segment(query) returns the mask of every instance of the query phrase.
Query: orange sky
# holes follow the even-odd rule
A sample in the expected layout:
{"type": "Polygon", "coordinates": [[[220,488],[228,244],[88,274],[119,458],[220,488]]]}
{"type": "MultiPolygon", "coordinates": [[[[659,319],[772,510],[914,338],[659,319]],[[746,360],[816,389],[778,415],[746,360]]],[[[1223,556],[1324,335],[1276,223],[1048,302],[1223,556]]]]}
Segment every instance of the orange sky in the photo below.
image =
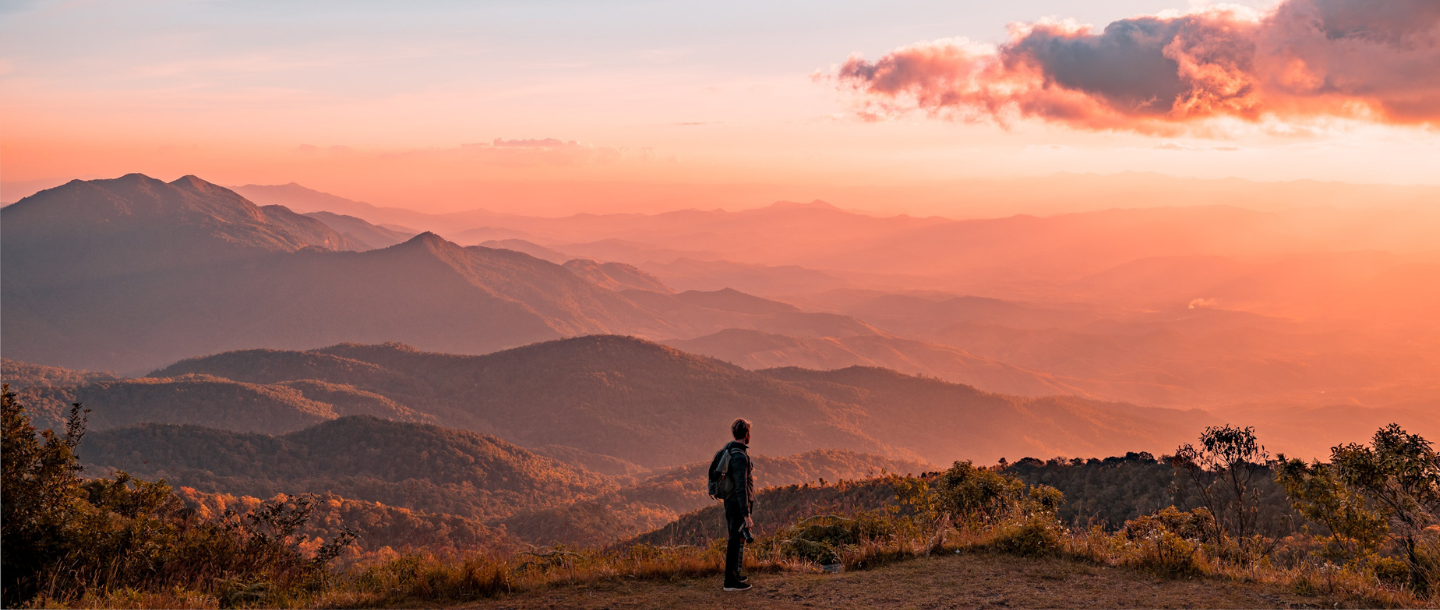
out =
{"type": "MultiPolygon", "coordinates": [[[[1335,75],[1354,57],[1416,80],[1360,83],[1350,101],[1325,94],[1338,110],[1269,112],[1262,103],[1297,108],[1298,92],[1257,86],[1223,99],[1234,110],[1142,115],[1151,124],[1177,128],[1141,129],[1118,119],[1090,123],[1019,105],[998,113],[973,112],[973,97],[937,106],[913,95],[954,85],[955,65],[932,65],[885,90],[860,69],[913,58],[906,49],[970,49],[983,62],[1019,56],[1040,30],[1070,44],[1099,44],[1106,23],[1173,10],[1163,20],[1200,19],[1180,0],[1133,0],[1081,3],[1035,0],[998,6],[977,2],[737,4],[721,8],[688,3],[494,4],[477,7],[419,3],[405,9],[318,3],[297,10],[282,4],[28,2],[10,6],[0,22],[0,198],[7,201],[65,180],[143,172],[165,180],[192,173],[221,184],[294,182],[372,203],[438,211],[478,207],[539,214],[690,207],[752,207],[780,199],[826,199],[843,206],[891,211],[942,212],[957,179],[1142,171],[1195,177],[1436,184],[1440,142],[1427,118],[1440,76],[1440,33],[1422,12],[1410,55],[1382,55],[1382,47],[1322,49],[1335,75]],[[1070,17],[1096,28],[1012,28],[1047,16],[1070,17]],[[1378,111],[1396,99],[1420,110],[1404,122],[1378,111]]],[[[1068,94],[1116,117],[1139,116],[1123,95],[1077,81],[1068,94]]],[[[1031,53],[1027,87],[1066,78],[1031,53]]],[[[1257,68],[1221,75],[1261,83],[1278,79],[1257,68]]],[[[1253,25],[1247,35],[1264,42],[1289,31],[1253,25]]],[[[1273,3],[1256,1],[1248,24],[1275,13],[1273,3]]],[[[982,79],[964,86],[975,92],[999,85],[982,79]]],[[[1182,32],[1191,41],[1210,31],[1198,25],[1182,32]]],[[[1219,83],[1209,72],[1185,82],[1219,83]]],[[[1201,90],[1212,102],[1224,84],[1201,90]]]]}

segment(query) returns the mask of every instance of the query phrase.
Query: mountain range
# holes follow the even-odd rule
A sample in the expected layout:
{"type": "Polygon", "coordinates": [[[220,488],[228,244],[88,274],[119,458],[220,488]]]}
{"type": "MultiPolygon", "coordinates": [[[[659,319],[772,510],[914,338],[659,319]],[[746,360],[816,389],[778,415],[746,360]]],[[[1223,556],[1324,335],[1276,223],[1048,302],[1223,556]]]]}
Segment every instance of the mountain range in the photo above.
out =
{"type": "Polygon", "coordinates": [[[99,431],[141,422],[219,426],[237,431],[282,434],[350,414],[366,414],[400,422],[429,422],[490,435],[578,465],[621,474],[629,463],[648,470],[704,460],[736,416],[752,418],[766,453],[783,455],[828,448],[843,448],[901,459],[946,463],[956,459],[993,460],[1010,452],[1031,455],[1101,455],[1138,447],[1162,453],[1209,421],[1203,412],[1146,408],[1065,396],[1021,397],[987,393],[971,387],[879,369],[852,367],[824,373],[791,368],[754,371],[635,338],[603,335],[551,341],[479,356],[425,352],[400,344],[342,344],[310,351],[242,350],[183,360],[142,378],[86,381],[70,386],[17,386],[22,397],[34,404],[39,420],[57,426],[66,404],[78,401],[91,409],[92,428],[99,431]],[[246,420],[245,412],[268,414],[246,420]]]}
{"type": "MultiPolygon", "coordinates": [[[[1440,307],[1430,211],[1420,207],[1256,210],[1219,206],[1118,209],[1052,216],[960,220],[862,215],[822,203],[781,203],[753,210],[529,217],[478,211],[439,216],[370,206],[290,185],[229,190],[190,176],[167,183],[136,174],[113,180],[74,181],[4,207],[0,333],[6,357],[25,363],[113,373],[53,384],[26,395],[54,422],[69,402],[124,403],[127,396],[212,396],[216,421],[227,421],[220,404],[240,400],[274,415],[243,429],[276,434],[352,413],[495,432],[493,420],[422,404],[431,397],[391,394],[320,375],[269,379],[236,378],[221,370],[181,370],[166,365],[197,356],[278,350],[285,354],[329,355],[344,344],[405,343],[422,352],[515,358],[508,350],[594,334],[636,337],[725,361],[773,382],[773,369],[881,367],[1026,399],[1120,401],[1146,406],[1207,409],[1211,420],[1246,419],[1273,426],[1290,407],[1321,415],[1303,451],[1358,439],[1341,424],[1347,412],[1367,421],[1379,413],[1421,426],[1440,393],[1440,329],[1428,312],[1440,307]],[[461,246],[448,237],[473,230],[496,237],[485,246],[461,246]],[[132,377],[164,367],[148,380],[132,377]]],[[[827,442],[939,461],[855,428],[859,419],[818,408],[793,412],[826,423],[827,442]]],[[[561,454],[580,451],[591,466],[620,474],[641,467],[633,458],[576,446],[561,436],[526,433],[521,444],[561,454]]],[[[141,411],[95,415],[96,426],[119,426],[162,416],[141,411]]],[[[1062,447],[1066,453],[1098,451],[1063,440],[1031,440],[1018,447],[1062,447]]],[[[755,382],[744,374],[717,384],[755,382]]],[[[170,423],[209,423],[174,415],[170,423]]],[[[793,452],[825,446],[795,442],[793,452]]]]}
{"type": "MultiPolygon", "coordinates": [[[[568,336],[613,332],[657,339],[690,338],[734,327],[815,337],[883,334],[874,327],[840,314],[807,311],[730,290],[675,293],[659,279],[626,264],[573,259],[561,266],[509,248],[461,247],[429,232],[414,235],[325,211],[300,215],[278,205],[256,206],[234,192],[189,176],[168,184],[136,174],[113,180],[77,181],[29,197],[3,209],[3,332],[6,357],[73,368],[138,373],[184,357],[244,348],[308,349],[337,343],[402,341],[429,350],[476,354],[568,336]]],[[[964,380],[1003,392],[1021,387],[1008,378],[988,386],[983,363],[964,380]]],[[[1013,370],[1011,376],[1040,376],[1013,370]]]]}

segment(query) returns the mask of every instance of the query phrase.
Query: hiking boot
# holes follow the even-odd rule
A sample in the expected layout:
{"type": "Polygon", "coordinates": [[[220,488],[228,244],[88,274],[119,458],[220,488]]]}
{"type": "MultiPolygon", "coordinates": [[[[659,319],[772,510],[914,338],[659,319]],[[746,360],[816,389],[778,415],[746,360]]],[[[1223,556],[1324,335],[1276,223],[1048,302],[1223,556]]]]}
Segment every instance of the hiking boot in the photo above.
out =
{"type": "Polygon", "coordinates": [[[723,590],[728,592],[733,591],[745,591],[753,588],[750,584],[742,582],[741,583],[727,584],[724,585],[723,590]]]}

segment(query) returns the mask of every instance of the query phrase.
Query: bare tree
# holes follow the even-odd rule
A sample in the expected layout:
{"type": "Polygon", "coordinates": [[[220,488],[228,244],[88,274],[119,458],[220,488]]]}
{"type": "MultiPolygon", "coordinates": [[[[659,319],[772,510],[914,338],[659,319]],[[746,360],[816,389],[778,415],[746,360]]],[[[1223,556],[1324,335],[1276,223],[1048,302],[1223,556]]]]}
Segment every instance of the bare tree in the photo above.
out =
{"type": "Polygon", "coordinates": [[[1227,534],[1242,540],[1258,533],[1259,507],[1259,491],[1252,483],[1257,475],[1263,476],[1268,470],[1269,455],[1256,438],[1253,427],[1241,428],[1226,425],[1215,427],[1207,427],[1200,437],[1200,449],[1188,443],[1179,448],[1171,461],[1193,484],[1201,502],[1215,517],[1217,540],[1227,534]]]}

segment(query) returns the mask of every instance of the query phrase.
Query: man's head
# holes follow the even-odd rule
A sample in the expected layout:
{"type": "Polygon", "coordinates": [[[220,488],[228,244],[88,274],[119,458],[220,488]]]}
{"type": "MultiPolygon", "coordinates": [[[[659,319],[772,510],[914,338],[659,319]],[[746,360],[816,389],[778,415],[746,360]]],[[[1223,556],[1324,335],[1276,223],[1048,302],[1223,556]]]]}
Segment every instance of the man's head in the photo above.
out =
{"type": "Polygon", "coordinates": [[[750,441],[750,434],[751,424],[747,419],[739,418],[734,421],[731,426],[732,434],[735,440],[739,440],[744,442],[748,445],[750,441]]]}

